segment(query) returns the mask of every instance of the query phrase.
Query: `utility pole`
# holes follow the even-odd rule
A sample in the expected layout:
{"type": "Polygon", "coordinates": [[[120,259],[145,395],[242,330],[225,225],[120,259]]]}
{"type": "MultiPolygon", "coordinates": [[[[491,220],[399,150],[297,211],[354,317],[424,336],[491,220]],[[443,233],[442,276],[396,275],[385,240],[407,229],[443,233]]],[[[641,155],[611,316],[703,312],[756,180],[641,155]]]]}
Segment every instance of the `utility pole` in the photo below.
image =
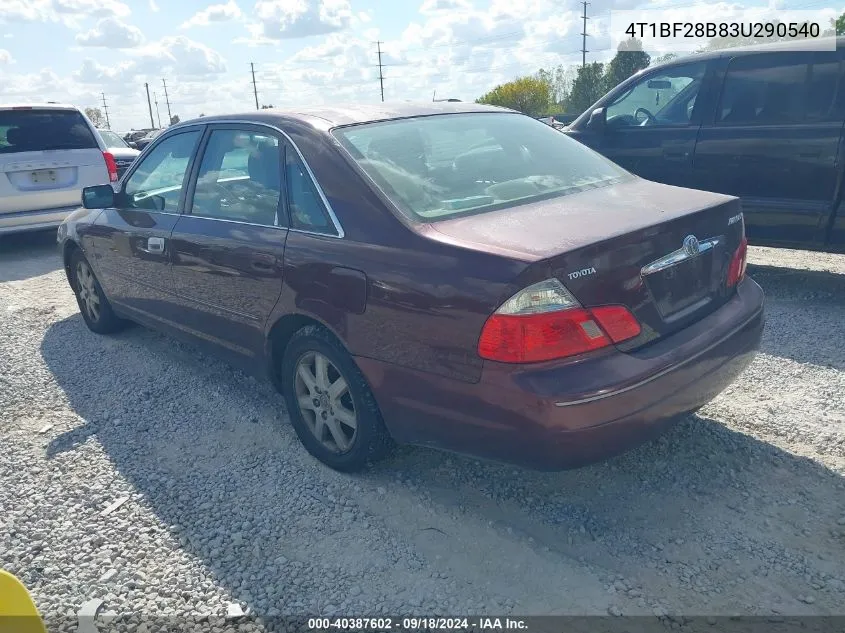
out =
{"type": "Polygon", "coordinates": [[[155,92],[153,92],[153,97],[156,109],[156,113],[158,121],[158,125],[160,129],[162,127],[161,125],[160,114],[157,100],[157,96],[155,92]]]}
{"type": "Polygon", "coordinates": [[[148,83],[145,83],[145,86],[148,104],[150,118],[151,124],[151,128],[155,128],[155,122],[153,118],[152,105],[150,99],[149,87],[148,83]]]}
{"type": "Polygon", "coordinates": [[[379,76],[381,95],[381,101],[384,102],[384,97],[383,74],[382,54],[380,46],[382,42],[378,40],[377,44],[378,58],[379,76]]]}
{"type": "Polygon", "coordinates": [[[259,103],[257,93],[257,89],[255,77],[254,67],[254,63],[252,61],[249,66],[251,66],[252,80],[254,92],[255,104],[256,110],[259,110],[259,103]]]}
{"type": "Polygon", "coordinates": [[[587,6],[591,3],[585,0],[584,0],[582,1],[583,7],[583,21],[582,44],[582,68],[586,66],[586,53],[589,52],[586,48],[587,26],[587,22],[588,18],[587,13],[587,6]]]}
{"type": "Polygon", "coordinates": [[[167,89],[166,82],[164,78],[162,78],[162,81],[164,89],[164,93],[167,106],[168,120],[169,125],[172,121],[172,116],[171,111],[167,89]]]}
{"type": "Polygon", "coordinates": [[[106,99],[104,93],[101,93],[104,113],[106,118],[107,127],[110,131],[110,124],[108,112],[108,105],[107,107],[106,99]]]}

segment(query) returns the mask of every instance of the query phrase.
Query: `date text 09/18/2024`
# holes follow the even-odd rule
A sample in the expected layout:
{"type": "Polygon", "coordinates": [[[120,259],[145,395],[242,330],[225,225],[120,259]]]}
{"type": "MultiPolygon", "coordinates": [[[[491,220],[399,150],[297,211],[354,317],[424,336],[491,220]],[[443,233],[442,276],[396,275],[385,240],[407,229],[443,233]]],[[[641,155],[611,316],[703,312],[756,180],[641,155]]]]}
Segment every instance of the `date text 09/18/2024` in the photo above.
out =
{"type": "Polygon", "coordinates": [[[445,631],[452,630],[468,632],[475,631],[524,630],[528,626],[523,619],[491,617],[478,618],[410,617],[395,618],[385,617],[376,617],[372,618],[309,618],[307,625],[309,631],[349,630],[354,631],[362,630],[383,631],[445,631]]]}

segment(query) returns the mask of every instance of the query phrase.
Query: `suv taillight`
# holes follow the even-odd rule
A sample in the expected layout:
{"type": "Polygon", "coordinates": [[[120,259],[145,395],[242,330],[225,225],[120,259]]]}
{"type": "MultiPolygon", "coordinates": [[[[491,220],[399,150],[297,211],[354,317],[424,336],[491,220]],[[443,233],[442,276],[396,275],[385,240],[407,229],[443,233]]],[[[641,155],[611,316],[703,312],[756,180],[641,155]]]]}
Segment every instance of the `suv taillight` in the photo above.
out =
{"type": "Polygon", "coordinates": [[[747,248],[748,244],[747,239],[744,235],[739,246],[732,257],[728,272],[727,281],[727,286],[732,287],[738,284],[745,276],[747,261],[747,248]]]}
{"type": "Polygon", "coordinates": [[[106,164],[110,182],[116,182],[118,179],[118,172],[117,167],[114,156],[109,152],[103,152],[103,156],[106,164]]]}
{"type": "Polygon", "coordinates": [[[525,288],[509,299],[485,322],[478,344],[478,354],[485,359],[510,363],[526,363],[547,361],[567,357],[602,348],[637,336],[641,330],[640,324],[625,306],[605,306],[585,309],[557,279],[550,279],[525,288]]]}

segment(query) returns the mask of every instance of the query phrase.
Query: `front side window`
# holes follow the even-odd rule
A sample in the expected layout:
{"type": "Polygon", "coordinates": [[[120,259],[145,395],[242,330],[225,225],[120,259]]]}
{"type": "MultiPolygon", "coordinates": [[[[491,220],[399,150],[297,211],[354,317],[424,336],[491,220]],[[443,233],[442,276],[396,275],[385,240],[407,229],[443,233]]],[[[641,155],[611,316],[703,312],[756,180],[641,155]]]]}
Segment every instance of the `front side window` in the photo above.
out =
{"type": "Polygon", "coordinates": [[[400,211],[413,220],[427,222],[570,194],[619,182],[634,177],[604,157],[550,126],[521,114],[491,112],[428,116],[336,128],[333,133],[352,157],[400,211]]]}
{"type": "Polygon", "coordinates": [[[696,62],[666,68],[656,73],[649,74],[621,95],[607,107],[606,112],[608,125],[612,127],[663,125],[683,126],[690,124],[695,102],[701,87],[706,68],[706,62],[696,62]]]}
{"type": "Polygon", "coordinates": [[[156,145],[152,150],[139,164],[126,183],[124,191],[125,206],[131,208],[139,208],[177,213],[179,202],[185,182],[186,172],[200,136],[200,131],[188,131],[168,137],[156,145]]]}
{"type": "Polygon", "coordinates": [[[802,122],[804,117],[806,84],[811,53],[774,53],[765,55],[750,55],[733,59],[728,67],[717,112],[717,123],[724,125],[776,125],[802,122]]]}
{"type": "Polygon", "coordinates": [[[274,136],[245,130],[219,129],[212,132],[202,158],[196,184],[191,211],[191,215],[272,226],[276,225],[281,194],[281,150],[278,139],[274,136]]]}

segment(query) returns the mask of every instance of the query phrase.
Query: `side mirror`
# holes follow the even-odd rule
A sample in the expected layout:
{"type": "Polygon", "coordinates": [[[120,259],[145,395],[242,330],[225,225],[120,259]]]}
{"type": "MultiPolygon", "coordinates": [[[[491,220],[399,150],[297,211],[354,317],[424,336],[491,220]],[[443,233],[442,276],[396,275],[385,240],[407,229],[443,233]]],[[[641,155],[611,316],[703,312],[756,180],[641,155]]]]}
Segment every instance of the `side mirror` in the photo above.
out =
{"type": "Polygon", "coordinates": [[[131,142],[128,142],[128,146],[133,149],[138,149],[137,147],[137,143],[133,141],[129,141],[131,142]]]}
{"type": "Polygon", "coordinates": [[[603,132],[606,125],[606,109],[603,107],[593,109],[587,124],[587,129],[598,132],[603,132]]]}
{"type": "Polygon", "coordinates": [[[82,204],[84,208],[91,209],[101,209],[114,206],[115,200],[115,192],[112,185],[98,185],[85,187],[82,192],[82,204]]]}

